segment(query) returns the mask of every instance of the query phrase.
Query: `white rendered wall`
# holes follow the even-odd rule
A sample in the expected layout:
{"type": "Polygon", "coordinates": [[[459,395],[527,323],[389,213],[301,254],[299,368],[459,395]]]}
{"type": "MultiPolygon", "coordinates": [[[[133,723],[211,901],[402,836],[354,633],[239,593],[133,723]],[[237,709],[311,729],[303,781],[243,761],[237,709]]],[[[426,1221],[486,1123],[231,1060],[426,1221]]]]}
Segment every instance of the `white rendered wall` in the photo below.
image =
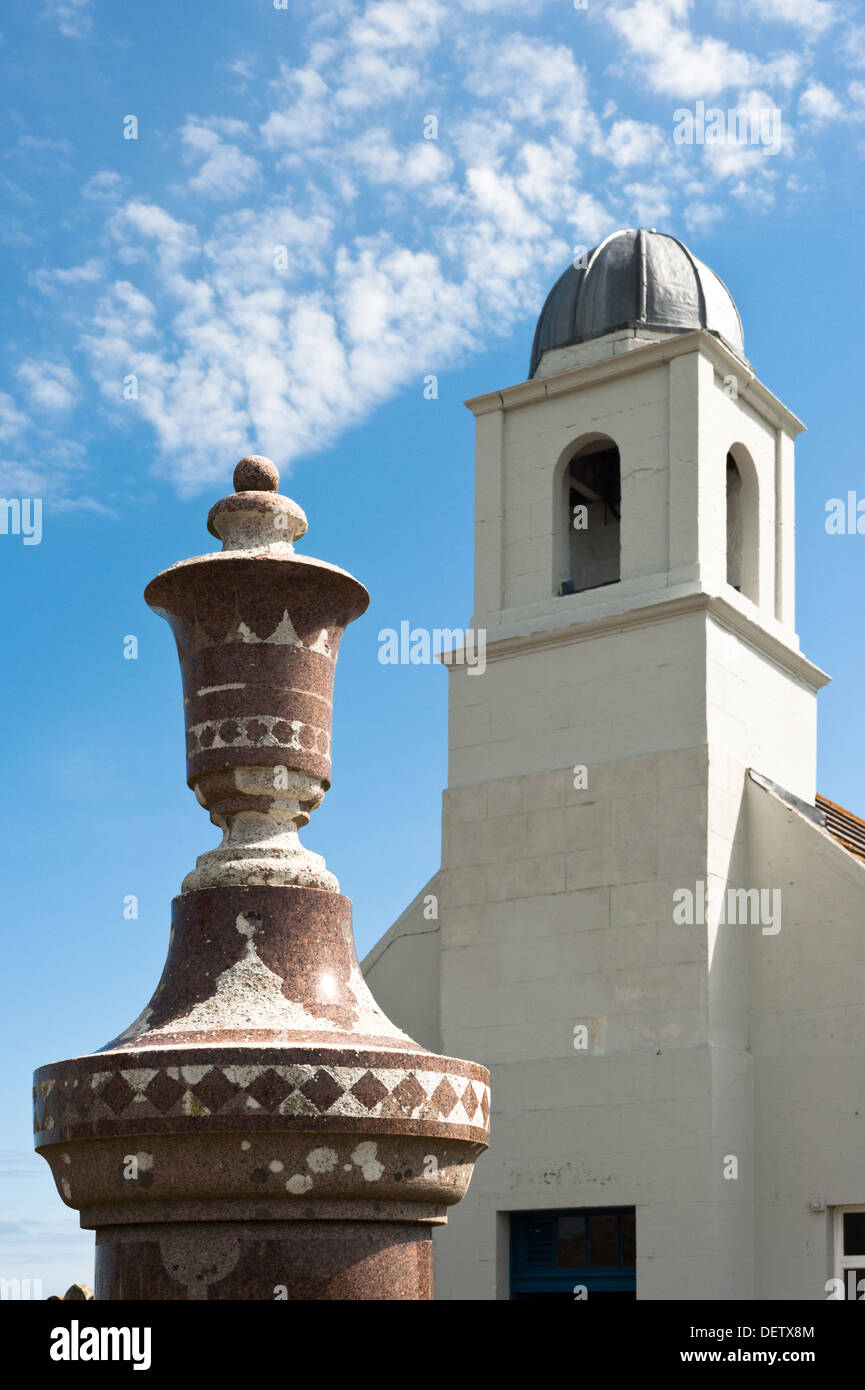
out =
{"type": "Polygon", "coordinates": [[[558,478],[564,459],[594,435],[610,436],[620,450],[622,489],[621,576],[624,581],[635,575],[666,570],[667,445],[668,371],[663,364],[651,370],[601,383],[574,394],[564,394],[504,415],[502,467],[502,600],[497,606],[507,609],[552,597],[554,566],[554,515],[559,497],[558,478]]]}
{"type": "Polygon", "coordinates": [[[474,624],[495,632],[536,619],[544,627],[582,619],[689,592],[726,594],[726,456],[733,451],[755,513],[754,569],[757,601],[734,597],[746,613],[795,648],[793,577],[793,440],[802,427],[754,378],[746,363],[721,349],[703,332],[664,343],[629,340],[634,349],[471,404],[476,413],[476,571],[474,624]],[[570,457],[584,444],[605,437],[619,446],[622,484],[621,584],[586,594],[557,598],[561,568],[563,513],[560,479],[570,457]]]}
{"type": "Polygon", "coordinates": [[[470,674],[466,667],[450,668],[450,712],[449,785],[454,786],[579,764],[596,764],[647,752],[706,743],[706,639],[704,614],[694,612],[659,622],[603,632],[517,651],[507,657],[488,659],[484,674],[470,674]]]}
{"type": "Polygon", "coordinates": [[[828,1062],[818,1055],[798,1074],[775,1039],[797,1037],[797,1000],[804,999],[805,1035],[823,1049],[833,1008],[852,1009],[839,1025],[845,1118],[829,1130],[831,1142],[854,1152],[855,1036],[861,1036],[859,965],[847,992],[843,953],[862,949],[850,936],[865,917],[865,870],[804,821],[791,837],[782,805],[747,779],[749,766],[806,800],[813,801],[816,760],[816,691],[826,678],[800,656],[793,626],[793,439],[800,426],[739,361],[697,333],[668,344],[627,342],[615,363],[595,361],[477,402],[475,625],[488,628],[487,666],[482,675],[451,667],[449,785],[444,801],[438,931],[413,906],[364,963],[371,986],[391,1016],[418,1039],[492,1068],[492,1150],[479,1161],[469,1193],[436,1236],[438,1298],[508,1298],[507,1213],[516,1210],[635,1205],[640,1299],[814,1297],[814,1270],[829,1257],[815,1230],[797,1154],[815,1148],[814,1172],[842,1202],[863,1202],[848,1159],[830,1158],[808,1124],[830,1115],[828,1062]],[[617,443],[622,463],[622,582],[587,594],[553,598],[557,482],[564,463],[583,441],[601,435],[617,443]],[[674,892],[683,888],[771,887],[784,881],[784,926],[776,939],[752,927],[673,923],[674,892]],[[758,604],[726,585],[725,458],[732,448],[759,497],[758,604]],[[802,982],[789,944],[816,960],[822,943],[837,955],[837,967],[802,982]],[[821,936],[838,863],[845,886],[837,926],[821,936]],[[767,1132],[768,1117],[781,1113],[789,1152],[767,1132]],[[574,1027],[588,1027],[589,1049],[574,1050],[574,1027]],[[589,786],[574,788],[574,767],[585,765],[589,786]]]}
{"type": "Polygon", "coordinates": [[[436,1053],[440,1050],[440,1022],[439,918],[427,915],[433,907],[438,914],[439,878],[436,874],[361,962],[361,969],[379,1004],[390,1019],[413,1039],[436,1053]]]}
{"type": "Polygon", "coordinates": [[[758,1298],[825,1300],[825,1281],[832,1274],[831,1207],[865,1203],[865,1069],[862,1055],[865,1013],[865,865],[798,813],[749,780],[747,806],[751,852],[759,873],[782,888],[783,916],[781,931],[775,936],[751,935],[749,968],[752,980],[751,1041],[757,1090],[757,1181],[758,1298]],[[815,1199],[825,1202],[828,1211],[814,1212],[810,1205],[815,1199]]]}
{"type": "MultiPolygon", "coordinates": [[[[744,448],[756,474],[759,547],[759,608],[769,622],[775,617],[776,485],[776,438],[779,431],[771,426],[744,400],[731,394],[735,384],[724,385],[725,380],[708,359],[701,358],[701,388],[698,396],[701,482],[700,517],[703,584],[709,593],[723,593],[726,587],[726,536],[717,522],[726,512],[726,455],[737,447],[744,448]]],[[[748,475],[743,458],[739,468],[747,495],[748,475]]]]}
{"type": "Polygon", "coordinates": [[[816,792],[817,728],[817,706],[814,682],[821,686],[826,679],[816,672],[807,683],[791,674],[746,640],[710,617],[707,626],[707,725],[709,745],[733,757],[741,766],[752,768],[812,805],[816,792]]]}
{"type": "MultiPolygon", "coordinates": [[[[442,1044],[451,1054],[476,1057],[493,1071],[493,1144],[475,1171],[470,1193],[450,1218],[449,1236],[438,1239],[437,1286],[441,1298],[507,1298],[507,1284],[496,1249],[497,1213],[523,1209],[632,1204],[637,1206],[638,1291],[641,1299],[749,1297],[750,1246],[729,1248],[729,1223],[718,1222],[719,1143],[731,1143],[731,1125],[712,1125],[716,1111],[735,1110],[735,1142],[742,1147],[744,1098],[719,1103],[719,1078],[726,1087],[732,1071],[729,1036],[712,1046],[708,928],[673,924],[673,891],[706,875],[708,763],[705,746],[590,767],[588,790],[575,791],[570,768],[453,790],[446,793],[442,893],[442,1044]],[[590,1050],[574,1051],[573,1029],[584,1022],[589,1028],[590,1050]]],[[[752,1225],[748,1186],[722,1192],[727,1206],[745,1206],[739,1229],[752,1225]]]]}

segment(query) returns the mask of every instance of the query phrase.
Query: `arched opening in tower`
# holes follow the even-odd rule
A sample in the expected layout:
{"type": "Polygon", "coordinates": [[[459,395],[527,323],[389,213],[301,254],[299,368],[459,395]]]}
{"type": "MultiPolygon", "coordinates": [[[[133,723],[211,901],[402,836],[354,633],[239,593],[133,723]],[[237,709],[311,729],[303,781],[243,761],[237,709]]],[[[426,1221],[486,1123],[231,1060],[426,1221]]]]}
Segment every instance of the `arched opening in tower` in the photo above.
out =
{"type": "Polygon", "coordinates": [[[621,479],[619,449],[608,439],[588,443],[573,456],[565,472],[566,521],[568,529],[568,576],[561,585],[561,593],[575,593],[618,582],[620,578],[621,479]]]}
{"type": "Polygon", "coordinates": [[[733,454],[728,452],[726,458],[726,573],[727,583],[741,593],[743,587],[744,513],[744,503],[742,477],[733,454]]]}

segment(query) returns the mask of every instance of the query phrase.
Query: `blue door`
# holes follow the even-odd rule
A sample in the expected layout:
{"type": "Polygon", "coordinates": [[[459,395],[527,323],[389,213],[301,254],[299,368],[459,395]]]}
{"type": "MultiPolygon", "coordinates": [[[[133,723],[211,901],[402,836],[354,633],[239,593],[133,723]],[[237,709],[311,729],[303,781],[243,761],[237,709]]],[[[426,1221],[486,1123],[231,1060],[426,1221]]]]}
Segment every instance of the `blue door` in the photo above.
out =
{"type": "Polygon", "coordinates": [[[570,1300],[585,1298],[591,1303],[599,1299],[632,1300],[636,1298],[635,1247],[635,1208],[595,1208],[511,1213],[510,1229],[511,1269],[511,1300],[570,1300]]]}

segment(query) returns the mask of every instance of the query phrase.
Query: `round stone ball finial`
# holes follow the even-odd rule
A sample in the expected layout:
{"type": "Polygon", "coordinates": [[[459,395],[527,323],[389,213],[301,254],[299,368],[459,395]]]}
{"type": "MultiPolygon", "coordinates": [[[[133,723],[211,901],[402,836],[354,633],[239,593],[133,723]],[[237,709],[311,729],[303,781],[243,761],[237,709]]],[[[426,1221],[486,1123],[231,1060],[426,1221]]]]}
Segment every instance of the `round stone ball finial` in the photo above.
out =
{"type": "Polygon", "coordinates": [[[236,492],[258,491],[265,492],[276,492],[279,486],[280,476],[276,465],[264,456],[250,455],[240,460],[234,469],[233,484],[236,492]]]}
{"type": "Polygon", "coordinates": [[[307,520],[302,508],[290,498],[278,492],[280,478],[278,469],[272,461],[262,456],[250,455],[238,461],[233,473],[234,493],[217,501],[210,509],[207,524],[208,531],[223,541],[223,550],[253,551],[270,550],[275,547],[284,553],[291,552],[294,542],[307,532],[307,520]]]}

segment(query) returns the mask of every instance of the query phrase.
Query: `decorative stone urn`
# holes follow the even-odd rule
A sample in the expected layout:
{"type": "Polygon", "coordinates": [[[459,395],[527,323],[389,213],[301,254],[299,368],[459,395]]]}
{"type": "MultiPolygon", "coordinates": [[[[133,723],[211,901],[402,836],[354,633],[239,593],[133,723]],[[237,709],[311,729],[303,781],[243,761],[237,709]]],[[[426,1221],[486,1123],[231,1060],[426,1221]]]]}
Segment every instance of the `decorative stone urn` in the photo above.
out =
{"type": "Polygon", "coordinates": [[[180,562],[157,576],[144,592],[147,603],[170,623],[177,643],[183,680],[188,783],[223,834],[221,846],[200,856],[174,904],[164,973],[147,1008],[128,1029],[96,1052],[42,1068],[35,1074],[35,1145],[49,1163],[62,1198],[96,1234],[96,1299],[430,1299],[433,1287],[431,1230],[467,1190],[474,1163],[488,1142],[489,1073],[473,1063],[431,1054],[399,1030],[379,1009],[358,969],[349,904],[321,857],[302,848],[297,835],[330,786],[332,695],[336,659],[344,628],[368,606],[367,590],[343,569],[293,552],[308,523],[300,507],[277,492],[279,474],[270,461],[250,456],[234,470],[235,493],[212,507],[207,524],[223,550],[180,562]]]}

